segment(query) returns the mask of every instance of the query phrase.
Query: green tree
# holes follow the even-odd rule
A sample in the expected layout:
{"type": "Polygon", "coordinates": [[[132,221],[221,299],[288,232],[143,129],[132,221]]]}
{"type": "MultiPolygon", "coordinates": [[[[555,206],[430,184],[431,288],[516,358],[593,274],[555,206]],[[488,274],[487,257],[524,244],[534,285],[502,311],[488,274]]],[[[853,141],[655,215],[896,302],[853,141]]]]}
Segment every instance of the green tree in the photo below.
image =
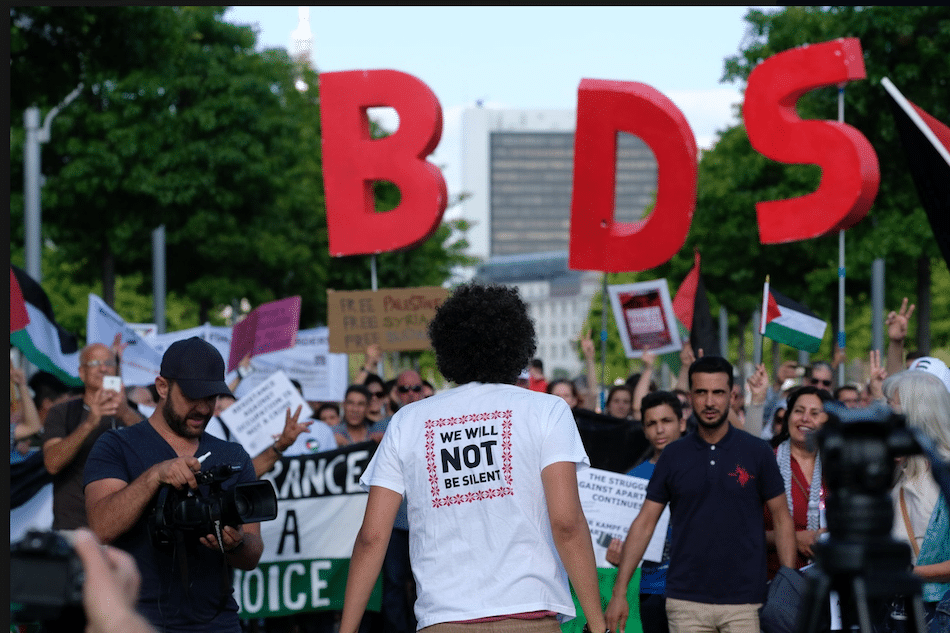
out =
{"type": "MultiPolygon", "coordinates": [[[[57,269],[78,285],[99,285],[103,299],[115,304],[112,289],[124,284],[147,296],[151,263],[150,232],[160,224],[166,225],[168,290],[197,304],[196,322],[208,321],[215,308],[246,296],[254,305],[292,294],[302,294],[302,328],[326,322],[326,289],[359,289],[369,287],[369,258],[329,258],[320,151],[320,123],[317,74],[293,62],[283,50],[256,51],[253,31],[223,21],[224,7],[144,7],[121,15],[139,24],[124,31],[114,15],[75,7],[17,10],[14,17],[14,76],[42,77],[58,60],[57,45],[79,56],[76,79],[86,85],[80,97],[59,115],[51,142],[44,147],[44,237],[71,266],[57,269]],[[154,34],[162,62],[146,63],[137,57],[138,42],[122,64],[104,58],[120,54],[125,34],[154,34]],[[107,39],[100,36],[105,24],[116,27],[107,39]],[[299,78],[308,86],[301,91],[295,86],[299,78]]],[[[381,286],[442,284],[452,266],[460,262],[461,242],[447,224],[416,249],[377,257],[381,286]]],[[[22,245],[22,126],[12,122],[11,206],[12,242],[22,245]]],[[[64,80],[53,86],[31,83],[29,102],[56,104],[74,85],[64,80]]],[[[379,185],[380,213],[392,207],[399,194],[379,185]]]]}
{"type": "MultiPolygon", "coordinates": [[[[868,79],[847,84],[845,120],[869,138],[880,160],[881,182],[876,202],[866,218],[846,233],[847,316],[859,317],[858,304],[870,295],[870,270],[874,258],[884,257],[887,269],[887,306],[897,306],[902,296],[913,296],[918,258],[934,258],[938,252],[908,170],[880,79],[887,75],[908,97],[942,120],[950,120],[946,51],[950,49],[950,10],[946,7],[790,7],[772,12],[750,10],[746,17],[749,29],[739,55],[725,60],[723,81],[738,81],[744,84],[755,65],[775,54],[803,44],[824,42],[840,37],[857,37],[861,41],[868,79]]],[[[752,312],[760,306],[762,282],[768,273],[777,289],[806,303],[836,329],[838,248],[836,235],[788,244],[766,245],[759,243],[755,212],[755,202],[801,196],[815,190],[820,179],[819,168],[811,165],[784,165],[765,158],[752,149],[741,123],[721,132],[717,147],[703,154],[699,168],[697,204],[692,229],[683,249],[652,276],[665,276],[677,284],[691,265],[694,246],[702,252],[704,277],[710,294],[729,309],[732,334],[747,328],[752,312]]],[[[809,92],[797,102],[800,117],[837,120],[837,89],[832,87],[809,92]]],[[[853,339],[851,330],[867,327],[869,320],[856,319],[847,328],[850,341],[864,340],[863,333],[853,339]]],[[[833,336],[827,336],[821,355],[830,358],[833,336]]],[[[851,356],[865,354],[857,349],[851,356]]]]}

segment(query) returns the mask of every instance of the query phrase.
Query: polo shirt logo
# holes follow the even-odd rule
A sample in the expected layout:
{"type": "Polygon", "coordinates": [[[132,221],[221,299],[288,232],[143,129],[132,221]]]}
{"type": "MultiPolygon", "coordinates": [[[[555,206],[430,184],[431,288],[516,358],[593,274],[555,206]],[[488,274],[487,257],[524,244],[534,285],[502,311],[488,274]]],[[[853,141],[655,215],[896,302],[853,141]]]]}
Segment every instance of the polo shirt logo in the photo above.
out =
{"type": "Polygon", "coordinates": [[[737,465],[734,472],[729,474],[730,477],[736,477],[742,488],[752,479],[755,477],[751,475],[742,467],[737,465]]]}

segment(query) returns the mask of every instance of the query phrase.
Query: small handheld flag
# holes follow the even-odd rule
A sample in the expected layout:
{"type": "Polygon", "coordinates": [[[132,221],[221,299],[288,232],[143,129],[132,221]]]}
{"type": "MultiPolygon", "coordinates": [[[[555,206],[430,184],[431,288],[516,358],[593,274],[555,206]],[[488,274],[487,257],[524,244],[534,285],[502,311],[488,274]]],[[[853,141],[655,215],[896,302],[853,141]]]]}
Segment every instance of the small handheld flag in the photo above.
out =
{"type": "Polygon", "coordinates": [[[767,277],[764,286],[760,334],[773,340],[813,354],[818,351],[827,327],[827,322],[821,320],[805,306],[771,289],[767,277]]]}

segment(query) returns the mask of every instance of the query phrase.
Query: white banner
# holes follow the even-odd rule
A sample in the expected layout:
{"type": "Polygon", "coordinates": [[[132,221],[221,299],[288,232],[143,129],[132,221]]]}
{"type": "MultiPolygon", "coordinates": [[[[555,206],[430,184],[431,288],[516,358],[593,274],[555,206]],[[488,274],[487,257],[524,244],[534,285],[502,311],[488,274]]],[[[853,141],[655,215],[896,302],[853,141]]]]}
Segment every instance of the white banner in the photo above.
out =
{"type": "MultiPolygon", "coordinates": [[[[348,384],[348,360],[346,354],[333,354],[329,352],[329,328],[321,327],[298,331],[295,347],[252,357],[250,362],[253,372],[238,385],[235,395],[241,397],[253,390],[276,371],[281,370],[290,378],[301,382],[305,400],[320,402],[342,401],[348,384]]],[[[89,343],[100,342],[111,347],[116,333],[121,333],[123,342],[128,344],[123,355],[122,375],[125,385],[152,385],[159,372],[161,359],[165,351],[172,343],[196,336],[212,344],[221,354],[225,361],[230,357],[231,327],[206,324],[169,333],[142,336],[136,331],[141,324],[131,324],[126,322],[97,296],[90,294],[87,321],[87,339],[89,343]]],[[[229,384],[236,376],[237,372],[231,372],[225,379],[229,384]]]]}
{"type": "MultiPolygon", "coordinates": [[[[264,552],[257,567],[250,571],[234,570],[234,590],[242,618],[263,618],[314,610],[337,610],[342,608],[350,557],[364,514],[368,495],[360,487],[358,482],[376,447],[375,443],[367,442],[328,452],[280,459],[261,479],[272,482],[278,497],[278,517],[274,520],[261,523],[261,535],[264,542],[264,552]]],[[[378,610],[381,596],[381,580],[377,580],[368,609],[378,610]]]]}
{"type": "Polygon", "coordinates": [[[299,405],[302,409],[298,422],[308,419],[312,416],[313,411],[282,371],[277,370],[253,390],[242,397],[220,414],[222,420],[230,431],[232,435],[231,441],[239,442],[250,455],[257,456],[274,442],[273,436],[280,434],[285,424],[287,407],[294,413],[299,405]]]}
{"type": "Polygon", "coordinates": [[[154,383],[155,378],[159,373],[162,354],[149,344],[132,326],[128,324],[98,296],[90,293],[87,317],[87,344],[101,343],[111,348],[116,334],[120,334],[122,343],[126,345],[122,357],[121,376],[125,385],[149,385],[154,383]]]}
{"type": "MultiPolygon", "coordinates": [[[[645,498],[645,492],[649,480],[598,469],[588,468],[578,473],[579,496],[591,531],[597,566],[603,568],[614,568],[606,559],[606,551],[611,538],[625,539],[631,523],[639,513],[645,498]]],[[[661,561],[668,528],[670,512],[668,504],[659,519],[643,558],[655,562],[661,561]]]]}

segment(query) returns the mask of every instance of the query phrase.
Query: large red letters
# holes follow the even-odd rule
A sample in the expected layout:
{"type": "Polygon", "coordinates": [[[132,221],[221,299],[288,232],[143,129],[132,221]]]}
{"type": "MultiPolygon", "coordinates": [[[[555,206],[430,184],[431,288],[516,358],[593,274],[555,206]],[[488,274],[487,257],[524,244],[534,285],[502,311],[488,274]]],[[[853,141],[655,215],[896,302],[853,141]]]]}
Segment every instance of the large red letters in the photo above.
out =
{"type": "Polygon", "coordinates": [[[440,170],[425,159],[437,146],[442,132],[442,113],[440,104],[431,89],[413,76],[393,70],[370,70],[323,73],[320,77],[321,118],[323,146],[323,167],[330,255],[337,256],[380,253],[413,246],[425,240],[437,229],[447,204],[446,184],[440,170]],[[399,116],[399,126],[395,134],[381,139],[371,139],[366,111],[369,107],[393,107],[399,116]],[[375,213],[372,183],[376,180],[390,181],[398,187],[402,199],[396,208],[384,213],[375,213]]]}
{"type": "Polygon", "coordinates": [[[696,200],[697,146],[691,129],[682,113],[667,97],[644,83],[583,79],[578,90],[578,100],[570,231],[570,269],[612,272],[648,270],[667,261],[682,247],[688,233],[696,200]],[[655,208],[648,218],[633,223],[616,222],[614,218],[617,134],[618,130],[639,136],[652,150],[658,165],[658,187],[655,208]]]}
{"type": "Polygon", "coordinates": [[[830,121],[800,120],[794,108],[800,95],[817,88],[865,78],[866,74],[859,39],[847,38],[793,49],[774,55],[758,65],[749,76],[743,111],[748,136],[753,148],[768,158],[785,163],[820,165],[822,172],[821,182],[816,192],[797,198],[756,203],[761,243],[766,244],[798,241],[849,228],[865,217],[877,193],[880,178],[878,161],[872,146],[858,130],[846,124],[830,121]]]}
{"type": "MultiPolygon", "coordinates": [[[[649,270],[669,260],[685,243],[696,201],[697,149],[693,133],[679,109],[661,93],[643,83],[582,79],[578,92],[569,258],[571,269],[612,272],[649,270]],[[628,223],[614,221],[617,131],[638,135],[652,150],[658,165],[657,201],[651,214],[640,222],[628,223]]],[[[324,177],[331,256],[379,253],[414,246],[435,232],[447,204],[446,186],[439,169],[424,159],[436,146],[441,134],[441,108],[431,89],[413,76],[390,70],[323,73],[320,78],[324,177]],[[388,138],[371,140],[366,108],[392,106],[400,116],[399,130],[388,138]],[[402,193],[399,207],[386,213],[375,213],[372,186],[374,179],[394,182],[402,193]]],[[[859,40],[851,38],[791,49],[761,62],[749,76],[743,113],[750,142],[762,155],[780,162],[819,165],[823,175],[817,191],[799,198],[756,203],[761,243],[770,244],[808,239],[853,226],[866,215],[877,193],[880,178],[877,158],[872,146],[858,130],[841,122],[800,120],[794,109],[799,97],[810,90],[866,77],[859,40]]]]}

